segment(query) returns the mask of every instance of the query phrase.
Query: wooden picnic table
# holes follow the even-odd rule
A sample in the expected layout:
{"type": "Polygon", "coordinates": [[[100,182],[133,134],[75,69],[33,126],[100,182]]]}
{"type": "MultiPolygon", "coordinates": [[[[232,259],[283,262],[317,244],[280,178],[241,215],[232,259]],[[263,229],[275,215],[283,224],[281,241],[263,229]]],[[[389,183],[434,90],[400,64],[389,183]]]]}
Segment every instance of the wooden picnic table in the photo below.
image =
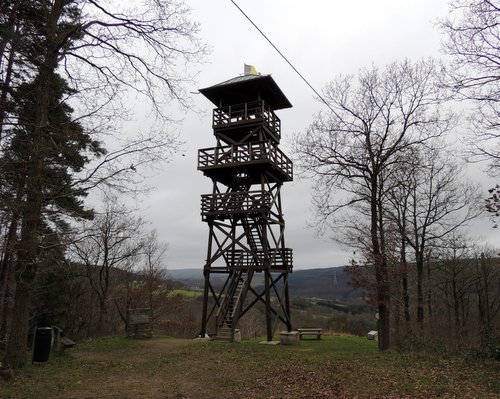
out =
{"type": "Polygon", "coordinates": [[[323,335],[323,331],[322,328],[299,328],[296,330],[300,333],[299,334],[301,340],[303,336],[316,336],[316,340],[320,340],[322,335],[323,335]]]}

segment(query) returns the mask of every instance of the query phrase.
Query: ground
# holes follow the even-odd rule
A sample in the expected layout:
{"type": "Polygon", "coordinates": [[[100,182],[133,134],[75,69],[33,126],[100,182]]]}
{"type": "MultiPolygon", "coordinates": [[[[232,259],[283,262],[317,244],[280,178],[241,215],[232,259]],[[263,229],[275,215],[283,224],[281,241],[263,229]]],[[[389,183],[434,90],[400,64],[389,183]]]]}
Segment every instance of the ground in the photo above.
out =
{"type": "Polygon", "coordinates": [[[376,342],[357,337],[331,336],[320,340],[306,339],[298,346],[279,346],[259,345],[257,340],[231,344],[227,343],[163,338],[142,341],[113,337],[82,343],[61,356],[52,356],[46,364],[31,365],[0,385],[0,397],[6,399],[57,398],[92,399],[133,398],[191,399],[232,398],[299,398],[303,399],[364,398],[500,398],[500,362],[480,361],[426,353],[377,352],[376,342]]]}

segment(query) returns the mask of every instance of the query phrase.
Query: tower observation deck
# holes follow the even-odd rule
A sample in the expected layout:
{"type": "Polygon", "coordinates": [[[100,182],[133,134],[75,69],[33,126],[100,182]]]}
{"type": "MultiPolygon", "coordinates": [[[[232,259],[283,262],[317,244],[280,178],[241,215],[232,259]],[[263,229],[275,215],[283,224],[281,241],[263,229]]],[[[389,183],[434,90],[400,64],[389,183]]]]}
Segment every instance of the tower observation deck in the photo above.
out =
{"type": "Polygon", "coordinates": [[[216,143],[214,147],[200,149],[198,153],[198,169],[213,181],[212,192],[201,196],[201,218],[209,227],[207,258],[204,267],[204,288],[201,336],[208,334],[218,339],[233,341],[238,322],[253,306],[261,302],[265,307],[267,340],[271,341],[278,322],[282,323],[289,332],[292,328],[290,316],[288,285],[288,276],[292,269],[292,249],[285,247],[285,223],[282,212],[281,191],[282,184],[293,180],[293,166],[291,160],[278,148],[281,137],[281,120],[275,115],[276,110],[292,107],[290,103],[270,75],[245,74],[199,91],[217,107],[213,110],[212,128],[216,143]]]}

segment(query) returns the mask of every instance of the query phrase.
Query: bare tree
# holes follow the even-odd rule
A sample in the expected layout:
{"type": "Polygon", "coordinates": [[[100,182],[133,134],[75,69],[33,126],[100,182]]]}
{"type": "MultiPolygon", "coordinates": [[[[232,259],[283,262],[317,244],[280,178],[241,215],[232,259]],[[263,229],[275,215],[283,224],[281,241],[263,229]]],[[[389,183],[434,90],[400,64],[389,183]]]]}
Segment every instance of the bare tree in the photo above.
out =
{"type": "Polygon", "coordinates": [[[445,305],[449,322],[448,326],[452,335],[460,345],[460,340],[466,331],[466,325],[471,312],[471,300],[473,296],[473,289],[475,280],[473,264],[473,259],[470,242],[467,238],[461,235],[452,233],[447,239],[447,243],[441,248],[436,264],[436,268],[439,273],[436,277],[436,284],[438,288],[442,293],[442,300],[445,305]]]}
{"type": "Polygon", "coordinates": [[[158,235],[155,229],[147,233],[142,233],[142,248],[139,255],[134,263],[127,268],[125,298],[115,298],[115,305],[121,317],[127,328],[129,328],[129,313],[130,309],[145,308],[149,309],[151,322],[156,324],[159,315],[167,304],[167,298],[169,289],[165,274],[166,269],[164,257],[168,247],[167,243],[159,241],[158,235]]]}
{"type": "Polygon", "coordinates": [[[424,325],[424,271],[426,255],[435,246],[482,213],[481,200],[478,187],[466,182],[464,171],[465,165],[460,165],[452,154],[443,152],[439,146],[428,146],[422,151],[412,151],[412,161],[400,164],[392,176],[393,182],[392,188],[388,192],[388,205],[385,209],[388,216],[398,225],[400,233],[404,241],[402,248],[407,244],[413,249],[417,280],[417,325],[421,331],[424,325]]]}
{"type": "Polygon", "coordinates": [[[495,345],[495,336],[498,332],[495,327],[496,324],[497,330],[500,324],[498,320],[500,315],[500,297],[499,293],[500,285],[500,268],[498,264],[498,260],[492,256],[491,250],[485,250],[478,255],[475,259],[476,268],[475,291],[477,298],[478,312],[480,327],[481,343],[481,347],[493,354],[493,348],[489,348],[495,345]]]}
{"type": "Polygon", "coordinates": [[[487,159],[490,163],[490,171],[496,173],[500,165],[500,145],[498,129],[500,125],[500,27],[499,23],[500,11],[500,6],[497,1],[481,0],[453,0],[450,4],[450,16],[440,21],[439,25],[446,38],[443,47],[446,53],[452,56],[452,65],[449,69],[449,86],[464,98],[475,101],[477,106],[471,116],[472,126],[471,132],[473,136],[469,143],[476,160],[487,159]]]}
{"type": "Polygon", "coordinates": [[[71,260],[82,264],[91,287],[99,299],[99,315],[97,323],[97,333],[102,334],[106,332],[105,323],[108,313],[109,297],[114,284],[113,280],[121,269],[123,274],[127,273],[133,264],[138,261],[145,244],[143,235],[141,231],[144,224],[142,220],[131,215],[130,211],[123,206],[118,204],[116,198],[106,198],[103,211],[95,216],[94,220],[83,223],[82,228],[83,236],[71,243],[71,260]]]}
{"type": "Polygon", "coordinates": [[[432,272],[432,278],[426,282],[432,291],[432,298],[427,299],[432,303],[433,314],[428,325],[428,330],[430,337],[439,338],[458,347],[473,346],[479,355],[496,356],[495,348],[498,344],[500,302],[498,299],[500,271],[497,258],[492,257],[491,249],[486,248],[462,232],[454,231],[443,239],[440,246],[434,246],[432,256],[427,259],[429,268],[432,272]]]}
{"type": "MultiPolygon", "coordinates": [[[[450,3],[451,11],[449,17],[442,20],[439,25],[446,39],[443,50],[453,57],[449,75],[451,87],[464,98],[475,102],[475,109],[471,116],[471,139],[469,143],[473,160],[485,160],[489,162],[489,171],[493,176],[498,176],[500,168],[500,23],[500,4],[493,0],[455,0],[450,3]]],[[[480,321],[484,334],[482,338],[490,334],[491,330],[486,310],[489,295],[483,270],[489,275],[489,267],[485,267],[484,256],[477,263],[477,284],[479,313],[481,317],[480,321]]],[[[490,213],[494,228],[498,226],[497,219],[500,213],[500,190],[498,185],[489,190],[490,196],[486,199],[485,208],[490,213]]]]}
{"type": "Polygon", "coordinates": [[[147,296],[147,301],[151,314],[152,323],[157,320],[158,310],[159,305],[155,299],[155,293],[162,284],[163,286],[165,279],[165,270],[166,270],[164,257],[168,247],[167,243],[159,241],[157,232],[154,230],[149,233],[145,239],[143,262],[141,273],[145,280],[145,284],[147,296]]]}
{"type": "Polygon", "coordinates": [[[396,221],[397,228],[399,232],[398,238],[400,275],[401,296],[406,327],[406,334],[411,333],[410,295],[409,292],[409,271],[410,271],[408,242],[405,236],[409,230],[409,220],[408,215],[410,211],[409,207],[411,192],[408,188],[412,181],[411,177],[413,169],[415,165],[415,159],[412,155],[414,151],[406,151],[400,161],[389,175],[392,181],[387,191],[387,204],[385,208],[385,215],[389,215],[388,220],[396,221]]]}
{"type": "Polygon", "coordinates": [[[411,147],[421,145],[447,131],[450,127],[451,117],[440,113],[439,108],[445,94],[438,84],[438,68],[432,60],[423,60],[413,65],[408,61],[391,64],[382,71],[374,67],[360,72],[357,86],[351,77],[340,77],[326,86],[324,95],[332,111],[327,114],[319,114],[307,131],[297,137],[295,147],[299,166],[307,174],[315,179],[315,203],[320,223],[330,220],[333,215],[339,211],[365,204],[369,211],[370,256],[373,262],[376,282],[379,317],[379,349],[384,350],[390,348],[390,289],[384,224],[381,216],[385,192],[384,174],[398,159],[398,155],[411,147]]]}

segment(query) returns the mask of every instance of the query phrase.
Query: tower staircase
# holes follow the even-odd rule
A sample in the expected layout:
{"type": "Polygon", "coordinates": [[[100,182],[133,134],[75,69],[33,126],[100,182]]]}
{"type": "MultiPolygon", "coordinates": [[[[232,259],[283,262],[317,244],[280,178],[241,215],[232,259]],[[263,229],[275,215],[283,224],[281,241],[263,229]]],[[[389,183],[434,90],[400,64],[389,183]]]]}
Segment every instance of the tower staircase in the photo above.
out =
{"type": "MultiPolygon", "coordinates": [[[[240,251],[239,255],[233,254],[233,263],[234,270],[233,275],[223,294],[222,301],[216,316],[217,326],[216,340],[233,342],[234,338],[235,330],[243,305],[254,270],[259,261],[258,253],[262,253],[263,249],[261,229],[257,221],[245,214],[242,214],[240,221],[245,233],[248,246],[254,254],[250,263],[244,261],[244,253],[240,251]]],[[[231,193],[241,192],[243,199],[251,185],[247,176],[241,175],[234,178],[230,190],[231,193]]],[[[242,207],[243,201],[240,202],[242,207]]]]}
{"type": "Polygon", "coordinates": [[[252,277],[253,271],[247,271],[243,270],[234,272],[233,276],[227,288],[216,316],[217,326],[217,330],[215,338],[217,340],[232,342],[234,339],[235,329],[243,304],[248,288],[248,284],[252,277]]]}

